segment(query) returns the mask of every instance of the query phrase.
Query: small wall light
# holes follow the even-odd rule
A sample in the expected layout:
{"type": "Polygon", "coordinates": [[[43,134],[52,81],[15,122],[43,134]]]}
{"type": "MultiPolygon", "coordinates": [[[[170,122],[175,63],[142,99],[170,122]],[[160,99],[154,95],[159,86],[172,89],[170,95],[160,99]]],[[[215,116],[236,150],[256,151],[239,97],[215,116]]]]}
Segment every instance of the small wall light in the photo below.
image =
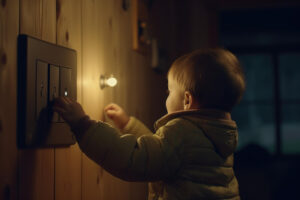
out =
{"type": "Polygon", "coordinates": [[[117,84],[117,79],[112,75],[109,77],[108,78],[103,75],[101,75],[100,78],[100,88],[103,89],[106,87],[115,87],[117,84]]]}

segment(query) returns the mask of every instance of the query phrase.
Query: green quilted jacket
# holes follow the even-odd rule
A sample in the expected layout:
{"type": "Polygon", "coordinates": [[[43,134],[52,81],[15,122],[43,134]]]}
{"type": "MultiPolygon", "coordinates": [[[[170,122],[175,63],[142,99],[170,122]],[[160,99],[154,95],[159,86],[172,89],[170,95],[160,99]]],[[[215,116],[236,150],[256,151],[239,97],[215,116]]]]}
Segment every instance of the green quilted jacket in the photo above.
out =
{"type": "Polygon", "coordinates": [[[87,130],[81,129],[82,133],[75,132],[80,147],[85,154],[100,165],[106,170],[115,176],[128,181],[145,181],[149,182],[149,192],[148,199],[178,200],[215,199],[228,199],[233,200],[240,199],[238,187],[238,183],[233,170],[233,154],[236,147],[238,137],[236,123],[231,120],[229,113],[213,110],[194,110],[173,113],[165,116],[158,120],[155,124],[155,128],[156,132],[154,134],[138,120],[132,117],[121,133],[106,123],[100,122],[92,122],[87,130]]]}

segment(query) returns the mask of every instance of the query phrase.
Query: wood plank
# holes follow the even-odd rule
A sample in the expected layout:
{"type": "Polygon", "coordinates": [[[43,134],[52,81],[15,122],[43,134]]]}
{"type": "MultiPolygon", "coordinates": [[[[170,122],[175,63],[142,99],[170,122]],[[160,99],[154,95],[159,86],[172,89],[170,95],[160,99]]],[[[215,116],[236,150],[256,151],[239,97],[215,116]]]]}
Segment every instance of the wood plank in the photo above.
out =
{"type": "Polygon", "coordinates": [[[20,33],[27,34],[46,41],[54,43],[56,42],[56,4],[55,0],[20,0],[20,33]]]}
{"type": "MultiPolygon", "coordinates": [[[[103,110],[103,91],[101,91],[98,84],[100,74],[104,74],[104,67],[107,63],[104,63],[106,57],[105,52],[98,47],[102,46],[104,41],[101,41],[99,31],[104,28],[99,25],[100,21],[103,21],[102,16],[102,10],[97,10],[100,6],[99,1],[85,0],[87,1],[82,1],[82,104],[85,111],[92,119],[98,120],[103,119],[101,115],[101,110],[103,110]]],[[[83,154],[82,161],[82,200],[103,199],[101,197],[104,192],[100,186],[102,182],[101,178],[103,173],[101,168],[87,157],[83,154]]],[[[107,2],[101,1],[102,6],[107,9],[107,2]]]]}
{"type": "MultiPolygon", "coordinates": [[[[54,151],[53,147],[48,149],[42,149],[20,150],[19,153],[19,193],[20,199],[41,200],[39,199],[48,200],[54,200],[54,151]]],[[[56,0],[32,0],[28,1],[24,0],[20,0],[20,33],[22,33],[30,35],[49,42],[56,43],[56,0]]]]}
{"type": "Polygon", "coordinates": [[[63,200],[68,199],[81,200],[81,152],[77,144],[67,148],[56,148],[55,151],[55,200],[63,200]]]}
{"type": "Polygon", "coordinates": [[[0,164],[0,199],[4,199],[17,200],[17,194],[18,152],[16,141],[16,106],[17,97],[16,90],[17,84],[16,80],[17,60],[17,40],[16,40],[19,30],[19,0],[13,0],[11,1],[2,1],[0,8],[0,164]]]}
{"type": "MultiPolygon", "coordinates": [[[[58,200],[72,199],[73,200],[81,200],[81,152],[77,144],[67,148],[55,148],[55,199],[58,200]]],[[[57,44],[60,45],[71,48],[76,50],[77,54],[77,100],[81,102],[81,45],[81,0],[58,0],[56,5],[57,9],[57,44]]]]}
{"type": "MultiPolygon", "coordinates": [[[[121,4],[120,0],[114,1],[104,0],[99,3],[96,1],[83,1],[82,14],[83,33],[82,37],[83,43],[82,51],[83,55],[83,104],[86,111],[93,119],[103,119],[103,107],[112,102],[116,102],[132,113],[135,107],[134,105],[139,94],[132,92],[130,94],[126,93],[137,87],[138,82],[136,77],[140,75],[135,70],[139,71],[143,70],[139,64],[132,61],[137,56],[141,57],[142,62],[146,63],[146,58],[132,51],[132,45],[131,14],[130,10],[126,12],[122,10],[121,4]],[[97,79],[100,74],[108,75],[113,74],[118,80],[119,84],[114,88],[106,88],[100,91],[98,87],[97,79]]],[[[111,200],[116,199],[146,199],[146,194],[147,188],[145,183],[138,184],[136,183],[129,183],[112,176],[94,163],[85,156],[83,156],[82,171],[82,200],[95,199],[111,200]]]]}

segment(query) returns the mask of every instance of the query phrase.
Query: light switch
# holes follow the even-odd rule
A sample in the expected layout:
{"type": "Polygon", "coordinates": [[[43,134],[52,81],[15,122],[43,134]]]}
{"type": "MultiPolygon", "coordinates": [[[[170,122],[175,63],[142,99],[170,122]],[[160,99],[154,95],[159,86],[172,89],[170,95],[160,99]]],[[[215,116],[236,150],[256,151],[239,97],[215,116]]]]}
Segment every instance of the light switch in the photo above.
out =
{"type": "MultiPolygon", "coordinates": [[[[72,98],[73,96],[71,88],[72,88],[72,70],[70,68],[64,67],[60,67],[60,96],[67,97],[68,97],[72,98]]],[[[60,117],[59,121],[62,122],[64,122],[64,120],[60,117]]]]}
{"type": "Polygon", "coordinates": [[[36,97],[36,110],[35,108],[36,114],[36,119],[40,119],[39,118],[41,111],[47,107],[48,93],[48,64],[44,62],[40,61],[37,61],[36,70],[36,93],[35,91],[36,97]]]}
{"type": "Polygon", "coordinates": [[[70,97],[71,98],[73,97],[72,90],[72,70],[70,68],[64,67],[60,67],[60,96],[70,97]]]}
{"type": "MultiPolygon", "coordinates": [[[[54,65],[50,65],[49,72],[50,72],[49,83],[49,99],[50,103],[52,101],[59,96],[59,67],[54,65]]],[[[53,113],[52,122],[57,122],[59,121],[59,117],[58,113],[55,112],[53,113]]]]}
{"type": "Polygon", "coordinates": [[[68,146],[76,143],[76,141],[68,125],[61,120],[58,114],[54,113],[50,103],[55,97],[62,96],[68,96],[76,101],[77,84],[76,80],[77,74],[77,56],[75,50],[61,46],[26,35],[21,34],[18,38],[18,58],[17,83],[18,85],[17,90],[18,94],[17,103],[17,140],[19,148],[31,148],[68,146]]]}

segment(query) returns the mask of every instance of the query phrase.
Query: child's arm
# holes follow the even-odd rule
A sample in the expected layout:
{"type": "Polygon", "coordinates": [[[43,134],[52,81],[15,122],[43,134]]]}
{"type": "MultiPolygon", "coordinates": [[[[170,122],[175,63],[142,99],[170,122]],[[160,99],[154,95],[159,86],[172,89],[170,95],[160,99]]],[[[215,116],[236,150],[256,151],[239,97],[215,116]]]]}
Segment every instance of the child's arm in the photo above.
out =
{"type": "Polygon", "coordinates": [[[153,135],[153,133],[140,121],[134,117],[129,117],[126,113],[121,107],[116,104],[110,103],[112,104],[107,105],[104,110],[107,115],[114,123],[119,130],[124,134],[132,134],[136,136],[137,137],[139,137],[143,135],[153,135]]]}
{"type": "Polygon", "coordinates": [[[132,134],[138,137],[145,135],[153,135],[154,133],[149,129],[139,120],[134,117],[130,117],[130,119],[126,126],[121,130],[123,134],[132,134]]]}
{"type": "Polygon", "coordinates": [[[92,121],[85,115],[83,110],[77,102],[62,99],[53,109],[61,114],[61,115],[74,131],[79,144],[83,152],[89,157],[100,165],[109,172],[114,175],[125,180],[132,181],[154,181],[172,178],[179,168],[181,164],[178,154],[179,148],[182,140],[174,140],[170,136],[173,131],[172,127],[161,127],[155,135],[150,135],[142,136],[138,138],[132,134],[127,134],[120,136],[117,130],[105,123],[92,121]],[[88,128],[86,130],[76,131],[74,127],[81,126],[81,124],[88,128]],[[76,118],[78,121],[74,121],[76,118]]]}

